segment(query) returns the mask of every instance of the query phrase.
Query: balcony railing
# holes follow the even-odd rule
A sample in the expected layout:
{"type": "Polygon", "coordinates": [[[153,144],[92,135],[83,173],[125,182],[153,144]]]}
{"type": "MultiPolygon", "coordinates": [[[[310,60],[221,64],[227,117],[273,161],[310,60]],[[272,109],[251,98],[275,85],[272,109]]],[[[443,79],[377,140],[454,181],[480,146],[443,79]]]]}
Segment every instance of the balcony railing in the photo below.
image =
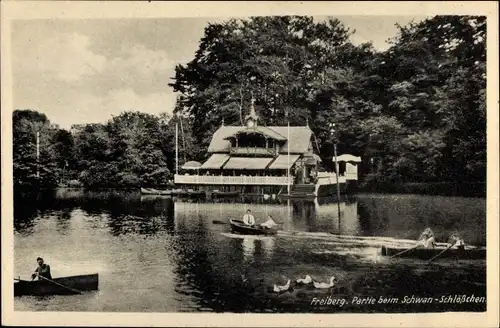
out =
{"type": "MultiPolygon", "coordinates": [[[[345,179],[341,181],[349,180],[358,180],[358,176],[357,173],[349,173],[345,172],[344,174],[339,175],[339,182],[341,179],[345,179]]],[[[318,179],[336,179],[335,177],[335,173],[331,172],[318,172],[318,179]]]]}
{"type": "MultiPolygon", "coordinates": [[[[318,175],[318,180],[317,185],[327,185],[336,184],[337,182],[335,173],[323,172],[319,172],[318,175]]],[[[347,182],[346,181],[346,177],[344,176],[339,176],[338,181],[339,179],[339,184],[347,182]]]]}
{"type": "Polygon", "coordinates": [[[176,174],[174,177],[174,182],[177,184],[192,184],[219,185],[287,185],[288,183],[293,184],[293,178],[269,176],[215,176],[193,175],[180,175],[176,174]]]}
{"type": "Polygon", "coordinates": [[[271,156],[275,156],[277,151],[273,148],[255,147],[231,147],[230,150],[230,154],[233,155],[254,155],[271,156]]]}

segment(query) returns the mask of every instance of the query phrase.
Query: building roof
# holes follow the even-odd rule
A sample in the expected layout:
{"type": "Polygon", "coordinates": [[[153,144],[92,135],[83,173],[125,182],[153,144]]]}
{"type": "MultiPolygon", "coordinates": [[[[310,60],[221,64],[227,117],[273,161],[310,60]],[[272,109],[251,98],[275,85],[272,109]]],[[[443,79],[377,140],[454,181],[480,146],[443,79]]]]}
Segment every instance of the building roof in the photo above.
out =
{"type": "Polygon", "coordinates": [[[300,155],[292,155],[288,156],[288,155],[281,154],[275,159],[271,165],[269,165],[268,169],[287,169],[293,165],[298,159],[300,155]]]}
{"type": "Polygon", "coordinates": [[[286,137],[267,127],[263,126],[256,126],[254,127],[245,127],[245,128],[234,133],[224,138],[224,139],[228,139],[237,135],[240,134],[257,133],[262,134],[273,139],[281,141],[286,141],[286,137]]]}
{"type": "MultiPolygon", "coordinates": [[[[289,127],[289,140],[286,140],[284,146],[280,148],[280,153],[287,154],[289,145],[290,145],[290,153],[300,154],[307,153],[312,133],[311,129],[307,126],[303,126],[299,127],[289,127]]],[[[226,138],[248,129],[246,126],[221,126],[214,134],[208,149],[208,152],[213,153],[222,153],[229,152],[230,143],[226,138]]],[[[288,135],[288,126],[269,126],[267,127],[260,127],[274,132],[286,138],[288,135]]]]}
{"type": "Polygon", "coordinates": [[[220,169],[227,161],[229,159],[229,155],[225,154],[212,154],[210,158],[201,166],[201,169],[220,169]]]}
{"type": "Polygon", "coordinates": [[[267,165],[274,159],[271,157],[264,158],[252,157],[249,158],[245,157],[231,157],[228,162],[224,165],[224,169],[242,170],[245,169],[266,169],[267,165]]]}

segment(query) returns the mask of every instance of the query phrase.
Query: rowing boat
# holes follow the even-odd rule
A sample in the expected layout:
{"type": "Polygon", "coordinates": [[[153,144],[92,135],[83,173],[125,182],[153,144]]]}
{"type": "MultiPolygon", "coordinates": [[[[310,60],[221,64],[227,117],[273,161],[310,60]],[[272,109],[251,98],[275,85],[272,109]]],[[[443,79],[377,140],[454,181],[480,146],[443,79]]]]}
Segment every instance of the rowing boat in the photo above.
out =
{"type": "Polygon", "coordinates": [[[277,233],[277,228],[265,228],[258,226],[249,226],[239,220],[232,220],[231,218],[230,222],[231,230],[240,234],[253,235],[276,235],[277,233]]]}
{"type": "Polygon", "coordinates": [[[141,186],[141,193],[147,195],[154,195],[173,196],[178,196],[189,195],[188,191],[187,191],[180,189],[161,190],[152,188],[142,188],[141,186]]]}
{"type": "Polygon", "coordinates": [[[186,192],[188,196],[195,197],[201,197],[206,196],[206,192],[205,191],[201,191],[189,189],[186,192]]]}
{"type": "Polygon", "coordinates": [[[211,193],[212,196],[227,197],[236,197],[240,195],[240,192],[234,191],[235,192],[231,191],[224,192],[226,191],[213,190],[211,193]]]}
{"type": "MultiPolygon", "coordinates": [[[[381,251],[381,256],[393,256],[399,254],[398,257],[411,258],[415,258],[423,260],[428,260],[435,256],[439,254],[446,249],[445,247],[427,248],[394,248],[382,246],[381,251]]],[[[466,259],[469,260],[481,260],[486,258],[486,248],[475,248],[457,249],[451,248],[441,254],[440,258],[466,259]]]]}
{"type": "Polygon", "coordinates": [[[85,291],[98,290],[98,274],[91,274],[89,275],[83,275],[63,277],[52,279],[52,281],[42,280],[29,281],[25,280],[19,280],[14,283],[14,296],[19,296],[32,295],[37,296],[60,295],[67,295],[76,294],[80,291],[85,291]]]}
{"type": "Polygon", "coordinates": [[[150,188],[141,188],[141,192],[142,194],[151,195],[171,195],[173,194],[173,190],[161,190],[150,188]]]}

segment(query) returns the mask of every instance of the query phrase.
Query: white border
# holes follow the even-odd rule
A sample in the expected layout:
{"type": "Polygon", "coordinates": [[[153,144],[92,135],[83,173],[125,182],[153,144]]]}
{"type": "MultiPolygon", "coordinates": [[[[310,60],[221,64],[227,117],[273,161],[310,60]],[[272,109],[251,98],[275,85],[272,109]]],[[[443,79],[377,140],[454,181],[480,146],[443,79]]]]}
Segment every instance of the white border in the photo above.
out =
{"type": "Polygon", "coordinates": [[[315,326],[319,327],[334,326],[356,327],[395,326],[440,327],[495,327],[498,323],[498,253],[499,244],[498,233],[499,212],[498,201],[498,112],[498,4],[494,2],[451,2],[446,1],[432,2],[264,2],[81,2],[74,1],[34,2],[24,2],[1,1],[1,59],[2,157],[2,325],[33,325],[37,326],[54,325],[89,326],[222,326],[315,326]],[[488,312],[484,313],[392,314],[330,314],[326,315],[278,314],[180,314],[160,313],[144,314],[140,313],[14,312],[12,296],[13,257],[12,184],[12,82],[10,58],[10,24],[13,19],[62,18],[66,19],[87,18],[208,17],[267,15],[287,15],[291,14],[310,15],[407,15],[468,14],[488,16],[487,27],[487,69],[488,75],[487,98],[488,113],[487,126],[488,154],[487,219],[487,242],[488,252],[487,281],[488,312]]]}

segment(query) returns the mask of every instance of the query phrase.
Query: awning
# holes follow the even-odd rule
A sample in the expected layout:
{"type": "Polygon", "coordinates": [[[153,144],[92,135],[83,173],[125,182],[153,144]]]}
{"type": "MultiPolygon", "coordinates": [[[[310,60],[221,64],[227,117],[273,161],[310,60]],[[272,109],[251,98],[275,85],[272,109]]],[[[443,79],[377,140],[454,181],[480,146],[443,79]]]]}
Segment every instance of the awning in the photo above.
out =
{"type": "Polygon", "coordinates": [[[181,167],[181,169],[188,170],[196,170],[200,168],[202,164],[196,161],[190,161],[186,163],[181,167]]]}
{"type": "Polygon", "coordinates": [[[287,169],[293,165],[297,160],[299,157],[299,155],[279,155],[276,159],[269,167],[269,169],[287,169]]]}
{"type": "Polygon", "coordinates": [[[225,154],[214,154],[199,168],[204,169],[220,169],[229,158],[229,155],[225,154]]]}
{"type": "Polygon", "coordinates": [[[224,169],[244,170],[247,169],[254,170],[261,169],[265,169],[269,163],[274,159],[272,158],[266,158],[246,157],[231,157],[224,167],[224,169]]]}
{"type": "MultiPolygon", "coordinates": [[[[361,161],[361,157],[352,155],[350,154],[344,154],[339,156],[338,155],[337,161],[348,162],[360,163],[361,161]]],[[[335,158],[332,159],[335,160],[335,158]]]]}

